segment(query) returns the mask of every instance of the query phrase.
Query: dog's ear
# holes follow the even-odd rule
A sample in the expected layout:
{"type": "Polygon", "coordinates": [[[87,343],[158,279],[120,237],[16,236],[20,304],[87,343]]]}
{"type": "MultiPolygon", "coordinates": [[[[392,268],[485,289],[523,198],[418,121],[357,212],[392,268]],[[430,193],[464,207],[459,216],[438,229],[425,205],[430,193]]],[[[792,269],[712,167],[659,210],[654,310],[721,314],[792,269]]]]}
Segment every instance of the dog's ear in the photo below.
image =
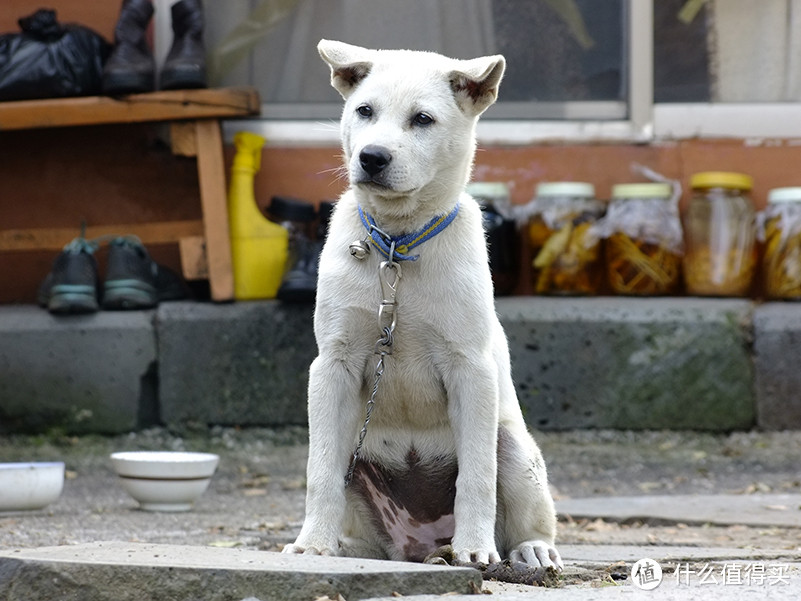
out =
{"type": "Polygon", "coordinates": [[[459,68],[449,73],[449,81],[458,105],[466,113],[474,116],[478,116],[494,103],[497,98],[499,85],[505,70],[505,58],[499,54],[460,62],[459,68]]]}
{"type": "Polygon", "coordinates": [[[331,85],[346,99],[358,85],[369,73],[372,67],[371,51],[367,49],[340,42],[322,39],[318,44],[318,51],[321,57],[331,67],[331,85]]]}

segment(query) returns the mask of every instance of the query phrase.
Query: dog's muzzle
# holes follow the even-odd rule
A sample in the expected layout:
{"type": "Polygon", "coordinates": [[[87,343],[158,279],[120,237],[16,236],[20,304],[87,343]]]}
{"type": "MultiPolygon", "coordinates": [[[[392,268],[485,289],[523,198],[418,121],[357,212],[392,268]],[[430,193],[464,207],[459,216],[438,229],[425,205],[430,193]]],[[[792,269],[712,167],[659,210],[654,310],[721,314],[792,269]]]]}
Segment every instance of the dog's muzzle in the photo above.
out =
{"type": "Polygon", "coordinates": [[[359,155],[359,161],[362,171],[369,177],[368,181],[384,185],[382,174],[390,164],[392,160],[392,156],[389,151],[384,147],[376,145],[367,145],[361,151],[359,155]]]}

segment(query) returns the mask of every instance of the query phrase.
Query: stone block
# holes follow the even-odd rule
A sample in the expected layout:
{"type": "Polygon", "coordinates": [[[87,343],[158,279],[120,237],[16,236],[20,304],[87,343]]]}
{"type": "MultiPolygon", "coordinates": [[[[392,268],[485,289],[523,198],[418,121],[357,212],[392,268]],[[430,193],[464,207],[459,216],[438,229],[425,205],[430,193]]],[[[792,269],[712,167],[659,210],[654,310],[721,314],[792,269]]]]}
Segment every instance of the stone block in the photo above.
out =
{"type": "Polygon", "coordinates": [[[752,304],[745,300],[680,298],[591,298],[510,298],[497,301],[498,311],[509,337],[515,381],[526,419],[533,428],[545,429],[596,428],[636,429],[691,429],[724,431],[751,427],[755,420],[752,365],[750,353],[752,304]]]}
{"type": "Polygon", "coordinates": [[[137,429],[155,402],[156,345],[152,322],[153,312],[102,312],[90,315],[57,317],[40,308],[31,306],[6,306],[0,312],[0,432],[39,431],[55,428],[70,433],[119,433],[137,429]]]}
{"type": "Polygon", "coordinates": [[[754,353],[755,381],[757,404],[757,422],[760,427],[767,429],[801,429],[801,304],[791,303],[769,303],[756,308],[754,315],[754,353]]]}
{"type": "Polygon", "coordinates": [[[159,394],[161,419],[171,426],[190,423],[251,426],[302,425],[307,424],[306,399],[309,367],[317,352],[313,331],[313,306],[309,304],[292,305],[269,301],[241,302],[226,305],[183,302],[162,304],[158,310],[157,319],[159,358],[159,394]]]}
{"type": "Polygon", "coordinates": [[[400,595],[470,593],[481,589],[481,574],[475,569],[360,559],[279,554],[261,551],[134,543],[109,542],[0,552],[0,599],[58,599],[62,601],[137,601],[145,599],[161,599],[173,601],[242,601],[248,599],[263,601],[307,601],[320,598],[357,600],[375,597],[400,595]]]}

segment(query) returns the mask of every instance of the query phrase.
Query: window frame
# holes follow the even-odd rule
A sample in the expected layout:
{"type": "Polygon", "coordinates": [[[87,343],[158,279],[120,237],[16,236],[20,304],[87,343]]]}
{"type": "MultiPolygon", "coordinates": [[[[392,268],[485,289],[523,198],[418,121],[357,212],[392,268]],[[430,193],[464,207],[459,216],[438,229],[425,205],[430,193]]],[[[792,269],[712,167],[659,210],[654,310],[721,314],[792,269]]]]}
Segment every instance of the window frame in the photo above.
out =
{"type": "MultiPolygon", "coordinates": [[[[662,140],[678,140],[692,138],[801,138],[801,103],[653,103],[653,0],[627,0],[628,28],[628,119],[578,120],[584,110],[581,103],[564,103],[564,112],[567,118],[558,120],[492,119],[480,120],[477,129],[478,142],[482,145],[524,146],[545,143],[587,143],[610,142],[646,143],[662,140]]],[[[339,146],[339,129],[337,121],[261,119],[223,121],[224,138],[229,142],[237,131],[248,130],[265,136],[268,145],[285,147],[306,146],[339,146]]]]}

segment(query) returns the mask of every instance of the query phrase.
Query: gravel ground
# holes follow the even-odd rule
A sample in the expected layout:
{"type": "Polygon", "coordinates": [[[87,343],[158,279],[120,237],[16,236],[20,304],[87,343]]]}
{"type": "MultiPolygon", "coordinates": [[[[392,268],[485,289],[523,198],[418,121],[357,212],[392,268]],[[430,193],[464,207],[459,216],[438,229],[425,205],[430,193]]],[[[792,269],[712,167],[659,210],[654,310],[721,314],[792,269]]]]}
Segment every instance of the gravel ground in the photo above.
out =
{"type": "MultiPolygon", "coordinates": [[[[218,427],[176,435],[160,428],[119,436],[0,436],[0,461],[63,460],[67,466],[67,480],[61,499],[43,511],[0,514],[0,548],[43,546],[109,540],[228,546],[275,550],[294,538],[303,518],[306,431],[301,428],[242,430],[218,427]],[[141,512],[119,485],[108,458],[111,452],[126,450],[183,450],[216,452],[222,460],[210,487],[191,512],[177,514],[141,512]]],[[[579,431],[536,435],[548,463],[555,498],[651,494],[801,492],[801,432],[712,434],[684,432],[639,432],[579,431]]],[[[679,524],[619,524],[598,520],[562,521],[558,543],[627,544],[673,544],[784,549],[801,547],[801,532],[791,529],[695,526],[679,524]]]]}

